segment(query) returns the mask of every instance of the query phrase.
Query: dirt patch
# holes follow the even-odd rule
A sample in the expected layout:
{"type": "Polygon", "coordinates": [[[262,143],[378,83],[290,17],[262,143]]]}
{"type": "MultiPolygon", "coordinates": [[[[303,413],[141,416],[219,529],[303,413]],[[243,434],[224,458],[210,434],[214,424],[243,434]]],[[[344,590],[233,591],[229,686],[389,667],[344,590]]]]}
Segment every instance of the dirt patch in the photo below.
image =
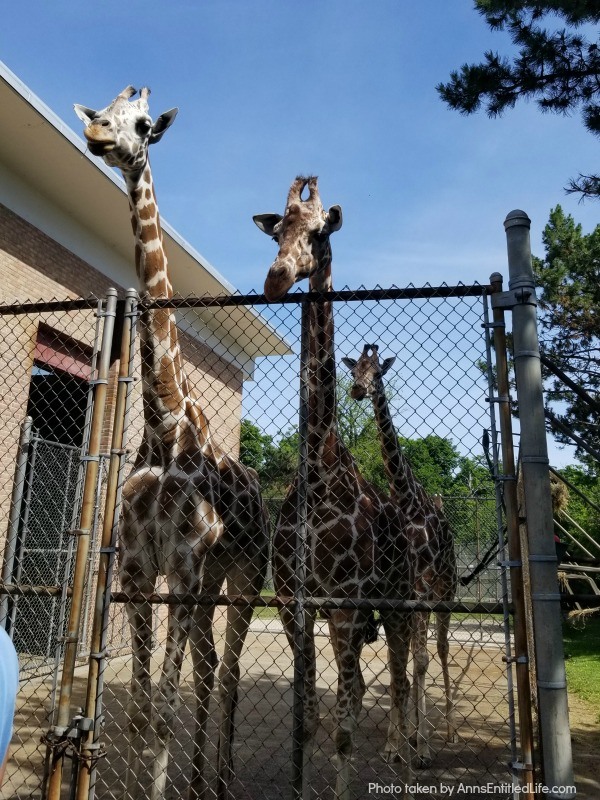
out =
{"type": "Polygon", "coordinates": [[[578,800],[598,800],[600,796],[600,727],[598,723],[598,711],[573,694],[569,694],[569,709],[575,780],[578,800]]]}
{"type": "MultiPolygon", "coordinates": [[[[433,762],[430,768],[415,772],[415,780],[422,785],[455,787],[453,797],[474,796],[476,789],[467,794],[465,788],[509,784],[512,779],[507,765],[513,760],[509,722],[510,710],[502,648],[498,645],[496,631],[466,622],[453,632],[451,670],[458,727],[458,742],[447,743],[441,670],[433,644],[427,681],[428,715],[433,762]]],[[[276,626],[257,625],[249,634],[243,657],[235,746],[236,778],[231,790],[234,800],[277,800],[290,794],[292,678],[292,663],[286,639],[276,626]]],[[[357,733],[352,766],[352,798],[369,797],[369,783],[399,786],[398,766],[383,762],[380,753],[385,743],[390,707],[386,644],[381,640],[364,648],[363,670],[367,688],[357,733]]],[[[49,678],[28,682],[21,693],[15,728],[15,742],[3,797],[17,799],[40,798],[45,750],[39,740],[46,727],[50,701],[49,678]]],[[[126,710],[130,672],[128,655],[109,659],[104,678],[103,708],[105,724],[102,740],[107,754],[98,767],[96,793],[98,800],[121,798],[126,767],[126,710]]],[[[317,636],[319,688],[321,720],[310,778],[311,798],[331,797],[336,772],[333,765],[335,688],[337,675],[328,636],[317,636]]],[[[571,718],[578,799],[595,800],[600,796],[600,732],[588,704],[571,697],[571,718]]],[[[185,796],[192,749],[194,694],[190,658],[186,659],[181,688],[182,704],[178,713],[165,800],[177,800],[185,796]]],[[[216,787],[214,768],[217,737],[215,692],[208,734],[209,756],[212,764],[211,787],[216,787]]],[[[74,705],[81,702],[85,692],[85,668],[79,668],[74,684],[74,705]]],[[[146,773],[141,780],[139,800],[147,796],[149,777],[146,773]]],[[[152,762],[151,737],[148,732],[147,766],[152,762]]],[[[160,669],[160,651],[154,661],[154,681],[160,669]]],[[[494,798],[512,798],[512,792],[495,791],[494,798]]]]}

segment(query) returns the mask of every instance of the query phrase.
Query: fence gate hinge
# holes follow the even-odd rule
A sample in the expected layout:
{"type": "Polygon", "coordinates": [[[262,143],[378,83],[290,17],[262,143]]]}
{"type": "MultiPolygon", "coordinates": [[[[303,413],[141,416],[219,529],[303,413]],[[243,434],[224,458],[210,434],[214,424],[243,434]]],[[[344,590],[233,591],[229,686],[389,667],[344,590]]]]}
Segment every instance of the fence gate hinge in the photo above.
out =
{"type": "Polygon", "coordinates": [[[522,305],[530,305],[537,306],[537,299],[534,288],[531,289],[523,287],[503,292],[495,293],[491,295],[491,305],[492,309],[512,310],[515,306],[522,305]]]}
{"type": "Polygon", "coordinates": [[[516,761],[518,762],[511,762],[509,765],[514,774],[518,774],[526,771],[533,772],[533,764],[530,764],[516,761]]]}

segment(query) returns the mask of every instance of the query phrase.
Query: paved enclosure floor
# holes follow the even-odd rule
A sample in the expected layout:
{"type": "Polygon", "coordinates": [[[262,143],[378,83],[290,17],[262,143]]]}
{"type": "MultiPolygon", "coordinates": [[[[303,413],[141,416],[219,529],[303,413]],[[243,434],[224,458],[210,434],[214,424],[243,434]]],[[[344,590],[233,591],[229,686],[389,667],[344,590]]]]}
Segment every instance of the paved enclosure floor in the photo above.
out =
{"type": "MultiPolygon", "coordinates": [[[[455,788],[453,796],[468,796],[458,792],[459,787],[499,786],[510,781],[507,765],[511,759],[505,669],[502,660],[502,633],[495,623],[479,626],[474,619],[453,630],[451,671],[460,740],[451,744],[445,741],[442,678],[432,641],[432,658],[427,680],[428,710],[433,756],[432,767],[414,772],[418,783],[440,793],[442,786],[455,788]]],[[[234,800],[277,800],[290,796],[292,665],[287,642],[276,620],[254,620],[244,651],[236,725],[235,756],[236,778],[231,790],[234,800]]],[[[368,784],[400,785],[395,766],[386,764],[379,754],[384,744],[390,705],[385,643],[381,640],[364,648],[363,671],[367,685],[352,764],[352,798],[376,797],[368,784]]],[[[45,712],[49,705],[48,678],[30,681],[22,691],[15,725],[19,742],[14,746],[4,797],[9,798],[39,798],[45,748],[38,741],[47,727],[45,712]]],[[[126,707],[130,675],[129,656],[117,656],[107,660],[104,694],[105,729],[103,739],[106,755],[99,764],[96,797],[100,800],[121,799],[126,763],[126,707]]],[[[317,636],[321,722],[310,780],[312,798],[331,798],[336,771],[332,763],[336,674],[328,636],[317,636]]],[[[182,698],[169,772],[166,800],[184,798],[191,753],[194,696],[189,656],[185,661],[181,692],[182,698]]],[[[577,727],[585,717],[580,707],[574,726],[574,746],[579,779],[578,798],[599,798],[600,788],[595,774],[599,741],[590,722],[579,732],[577,727]]],[[[85,691],[85,669],[80,667],[75,680],[75,703],[82,701],[85,691]]],[[[216,752],[216,721],[209,722],[209,750],[213,763],[216,752]]],[[[138,798],[147,797],[148,774],[143,777],[138,798]]],[[[154,660],[155,680],[160,668],[160,650],[154,660]]],[[[216,641],[219,649],[222,626],[218,625],[216,641]]],[[[150,745],[147,752],[148,767],[152,757],[150,745]]],[[[509,797],[497,790],[493,797],[509,797]]],[[[212,708],[216,710],[216,692],[212,708]]]]}

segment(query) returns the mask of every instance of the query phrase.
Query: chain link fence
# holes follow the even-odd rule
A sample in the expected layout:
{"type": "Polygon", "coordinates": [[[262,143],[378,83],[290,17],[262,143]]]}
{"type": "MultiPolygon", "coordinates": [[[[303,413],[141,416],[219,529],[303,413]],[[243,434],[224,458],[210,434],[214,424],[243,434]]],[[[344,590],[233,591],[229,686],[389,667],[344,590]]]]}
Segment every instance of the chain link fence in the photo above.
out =
{"type": "MultiPolygon", "coordinates": [[[[22,668],[22,686],[7,777],[7,797],[46,797],[50,758],[74,756],[63,771],[63,791],[91,766],[89,798],[150,797],[156,760],[166,772],[162,797],[184,798],[192,779],[198,796],[245,799],[299,796],[292,764],[298,765],[298,655],[283,632],[270,561],[283,498],[298,471],[302,295],[290,295],[285,303],[261,304],[259,298],[188,299],[175,302],[183,367],[210,427],[211,445],[256,471],[270,519],[269,555],[262,592],[255,597],[241,577],[221,587],[227,570],[210,554],[201,569],[211,598],[185,597],[185,585],[158,577],[150,595],[127,597],[111,550],[102,539],[110,472],[111,455],[119,460],[115,520],[119,517],[122,485],[144,446],[143,347],[134,347],[131,380],[119,354],[121,327],[117,321],[107,382],[80,627],[70,697],[71,716],[81,707],[83,721],[40,744],[40,737],[52,730],[71,592],[76,529],[86,469],[104,306],[3,309],[7,321],[0,346],[3,381],[0,501],[9,522],[5,542],[3,583],[15,592],[1,595],[5,620],[18,649],[22,668]],[[240,657],[230,764],[222,765],[223,734],[220,713],[230,675],[221,668],[220,681],[204,677],[206,729],[198,734],[194,725],[203,708],[194,674],[204,670],[214,647],[220,660],[227,648],[227,616],[242,616],[249,603],[254,607],[240,657]],[[146,670],[151,688],[140,693],[140,677],[132,687],[132,642],[126,609],[152,617],[146,670]],[[90,659],[95,665],[95,712],[89,716],[89,666],[97,572],[107,558],[110,604],[102,611],[102,647],[90,659]],[[168,615],[193,620],[179,680],[172,678],[157,689],[164,664],[178,659],[168,615]],[[126,446],[120,451],[110,439],[120,380],[126,382],[127,405],[124,417],[126,446]],[[88,717],[94,730],[94,761],[76,757],[88,717]],[[142,767],[133,783],[128,748],[132,734],[142,767]],[[156,735],[164,718],[165,685],[172,693],[167,733],[156,735]],[[28,586],[49,587],[46,593],[27,595],[28,586]],[[169,759],[163,757],[160,743],[169,740],[169,759]],[[28,419],[29,441],[23,443],[23,421],[28,419]],[[210,655],[193,660],[190,648],[210,655]],[[18,453],[26,453],[21,474],[18,453]],[[214,615],[211,635],[205,621],[214,615]]],[[[518,761],[511,670],[512,644],[501,501],[492,473],[498,471],[497,442],[482,448],[482,431],[493,431],[489,359],[486,355],[486,286],[339,293],[334,303],[338,430],[363,475],[383,496],[390,492],[372,407],[347,397],[351,380],[341,360],[358,357],[366,343],[377,343],[381,357],[397,357],[385,381],[393,421],[416,478],[430,496],[439,495],[454,539],[458,581],[448,638],[451,703],[457,733],[449,735],[443,669],[432,616],[425,681],[426,713],[419,731],[413,700],[407,730],[414,759],[419,736],[427,735],[430,754],[414,771],[414,782],[426,787],[505,786],[495,796],[512,798],[511,782],[519,780],[510,766],[518,761]]],[[[364,797],[382,787],[400,787],[405,773],[395,758],[382,758],[393,708],[386,635],[381,627],[377,639],[364,645],[360,661],[364,684],[350,768],[348,797],[364,797]]],[[[336,783],[336,704],[338,673],[325,604],[315,618],[314,637],[319,720],[313,749],[300,763],[306,797],[332,797],[336,783]]],[[[151,556],[141,543],[149,534],[165,543],[175,519],[189,519],[196,507],[173,509],[171,518],[147,496],[138,514],[142,570],[151,556]]],[[[378,617],[389,598],[366,594],[365,605],[378,617]]],[[[215,500],[223,519],[237,500],[215,500]]],[[[418,665],[409,653],[407,671],[412,684],[418,665]]],[[[179,460],[178,467],[190,482],[190,468],[179,460]]]]}
{"type": "MultiPolygon", "coordinates": [[[[73,534],[80,511],[93,396],[92,386],[102,326],[102,302],[93,299],[67,303],[41,303],[2,308],[2,335],[0,339],[0,374],[3,388],[0,394],[0,500],[5,527],[0,534],[3,554],[2,579],[5,589],[0,596],[0,621],[12,637],[19,655],[21,686],[16,712],[11,757],[3,789],[7,797],[42,797],[48,769],[45,747],[39,742],[54,722],[59,671],[64,654],[65,625],[69,614],[76,538],[73,534]]],[[[88,653],[89,625],[93,598],[90,586],[86,592],[78,657],[81,665],[88,653]]],[[[89,570],[91,578],[95,563],[90,559],[89,570]]],[[[99,514],[102,499],[99,491],[97,509],[99,514]]]]}

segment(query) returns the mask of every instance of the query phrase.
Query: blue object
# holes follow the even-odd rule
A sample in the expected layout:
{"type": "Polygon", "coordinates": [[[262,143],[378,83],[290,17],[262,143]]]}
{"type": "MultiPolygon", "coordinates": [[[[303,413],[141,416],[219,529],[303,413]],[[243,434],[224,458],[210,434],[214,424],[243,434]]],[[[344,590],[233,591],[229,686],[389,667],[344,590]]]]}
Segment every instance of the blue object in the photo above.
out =
{"type": "Polygon", "coordinates": [[[0,768],[4,762],[11,738],[16,698],[19,685],[19,666],[17,654],[13,644],[5,630],[0,627],[0,768]]]}

